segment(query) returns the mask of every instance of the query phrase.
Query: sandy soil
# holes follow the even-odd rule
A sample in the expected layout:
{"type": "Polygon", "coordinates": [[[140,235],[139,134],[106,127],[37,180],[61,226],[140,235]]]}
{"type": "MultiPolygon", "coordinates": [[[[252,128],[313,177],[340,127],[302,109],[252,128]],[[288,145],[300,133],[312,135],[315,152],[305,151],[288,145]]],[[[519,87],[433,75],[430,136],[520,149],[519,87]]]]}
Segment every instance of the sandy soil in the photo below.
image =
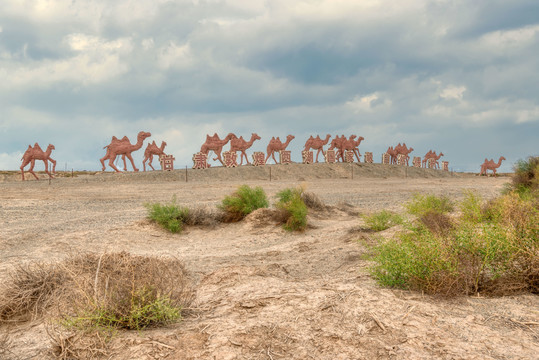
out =
{"type": "MultiPolygon", "coordinates": [[[[184,170],[169,173],[113,174],[108,173],[42,181],[18,181],[17,175],[4,175],[0,180],[0,281],[13,264],[39,260],[59,260],[74,252],[94,251],[100,253],[124,250],[136,254],[169,255],[182,259],[190,272],[197,290],[193,313],[181,322],[164,328],[118,335],[113,342],[113,359],[465,359],[534,359],[539,352],[539,297],[531,295],[496,298],[471,297],[446,300],[415,293],[381,288],[367,275],[368,262],[361,257],[366,250],[359,240],[369,235],[361,231],[362,221],[357,214],[386,209],[399,211],[414,192],[444,194],[458,200],[469,189],[489,198],[496,196],[508,178],[489,178],[435,171],[362,164],[352,167],[347,165],[277,166],[261,168],[190,170],[186,184],[184,170]],[[183,234],[169,234],[145,220],[145,202],[167,202],[175,195],[180,203],[187,205],[213,206],[243,183],[263,187],[270,197],[283,188],[302,184],[328,204],[337,206],[332,212],[312,214],[309,219],[311,227],[303,234],[288,233],[276,225],[261,223],[254,215],[242,222],[207,228],[190,227],[183,234]]],[[[51,344],[42,320],[26,324],[0,327],[0,334],[8,334],[12,342],[9,355],[14,359],[45,359],[51,344]]]]}

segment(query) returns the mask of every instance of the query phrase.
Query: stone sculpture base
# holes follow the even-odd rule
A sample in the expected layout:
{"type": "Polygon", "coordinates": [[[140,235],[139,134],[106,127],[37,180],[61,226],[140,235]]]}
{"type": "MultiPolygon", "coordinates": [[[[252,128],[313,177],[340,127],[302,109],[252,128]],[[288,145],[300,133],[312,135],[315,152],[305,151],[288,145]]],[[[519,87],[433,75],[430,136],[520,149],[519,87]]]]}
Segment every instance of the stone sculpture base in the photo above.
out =
{"type": "Polygon", "coordinates": [[[368,163],[372,164],[373,162],[373,153],[371,152],[365,152],[364,158],[364,162],[367,163],[368,163]]]}
{"type": "Polygon", "coordinates": [[[291,151],[287,150],[281,150],[280,152],[279,150],[280,158],[280,164],[289,164],[292,162],[291,159],[291,151]]]}
{"type": "Polygon", "coordinates": [[[255,166],[261,166],[265,165],[265,154],[262,152],[254,152],[252,155],[253,163],[251,163],[255,166]]]}
{"type": "Polygon", "coordinates": [[[237,161],[237,153],[234,151],[227,151],[222,153],[225,167],[229,168],[236,167],[238,166],[237,161]]]}
{"type": "Polygon", "coordinates": [[[163,171],[170,171],[174,170],[173,161],[176,159],[172,156],[174,155],[162,155],[160,156],[160,160],[161,166],[163,171]]]}
{"type": "Polygon", "coordinates": [[[302,160],[304,164],[312,164],[314,160],[314,156],[313,151],[302,151],[302,160]]]}

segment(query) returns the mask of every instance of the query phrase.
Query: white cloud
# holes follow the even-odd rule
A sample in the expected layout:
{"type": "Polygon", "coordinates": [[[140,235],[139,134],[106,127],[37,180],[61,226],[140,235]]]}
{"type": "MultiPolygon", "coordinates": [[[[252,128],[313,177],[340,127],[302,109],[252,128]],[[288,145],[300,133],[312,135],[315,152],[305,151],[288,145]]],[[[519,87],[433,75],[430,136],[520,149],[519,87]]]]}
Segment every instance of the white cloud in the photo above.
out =
{"type": "Polygon", "coordinates": [[[184,68],[189,66],[193,64],[193,58],[190,45],[189,43],[179,46],[173,42],[170,42],[168,45],[159,49],[158,57],[158,61],[159,65],[162,69],[175,68],[184,68]]]}
{"type": "Polygon", "coordinates": [[[382,99],[379,103],[380,97],[379,93],[373,93],[365,96],[356,95],[352,100],[346,102],[345,105],[351,108],[355,113],[364,112],[371,112],[377,110],[385,109],[392,106],[391,100],[386,98],[382,99]]]}
{"type": "Polygon", "coordinates": [[[443,89],[440,94],[440,97],[444,99],[451,99],[462,100],[463,96],[463,93],[467,90],[465,86],[454,86],[450,85],[443,89]]]}
{"type": "Polygon", "coordinates": [[[512,47],[517,47],[529,45],[535,40],[539,33],[539,24],[534,26],[530,26],[522,27],[517,29],[493,31],[482,36],[481,41],[488,46],[498,50],[504,49],[512,47]]]}

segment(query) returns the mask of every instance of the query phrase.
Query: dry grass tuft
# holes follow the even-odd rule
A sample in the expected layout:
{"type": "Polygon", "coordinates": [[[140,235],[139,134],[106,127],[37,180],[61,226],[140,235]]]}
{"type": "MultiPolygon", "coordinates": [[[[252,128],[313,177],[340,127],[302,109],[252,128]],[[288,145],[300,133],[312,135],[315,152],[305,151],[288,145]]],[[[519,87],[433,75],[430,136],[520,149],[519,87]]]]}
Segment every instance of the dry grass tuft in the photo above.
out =
{"type": "Polygon", "coordinates": [[[214,226],[223,221],[224,217],[224,214],[221,210],[204,207],[194,207],[190,208],[186,219],[185,220],[185,225],[198,226],[214,226]]]}
{"type": "Polygon", "coordinates": [[[327,210],[327,207],[321,199],[315,194],[311,192],[304,192],[306,191],[302,192],[301,197],[306,206],[312,210],[321,211],[327,210]]]}
{"type": "Polygon", "coordinates": [[[5,322],[22,322],[34,319],[39,316],[56,301],[61,290],[60,289],[66,282],[68,275],[60,270],[57,266],[43,263],[18,265],[8,276],[8,280],[0,285],[0,323],[5,322]]]}
{"type": "MultiPolygon", "coordinates": [[[[0,318],[2,322],[18,322],[33,319],[47,312],[70,321],[72,325],[81,325],[76,316],[86,319],[100,320],[87,315],[97,311],[111,316],[116,319],[122,319],[133,311],[133,303],[140,303],[140,297],[151,300],[166,299],[166,304],[174,308],[184,308],[192,301],[194,294],[182,263],[177,259],[131,255],[127,252],[98,254],[91,253],[71,256],[60,263],[39,263],[15,267],[7,279],[0,287],[0,318]]],[[[109,324],[127,328],[151,326],[153,322],[145,323],[144,316],[139,311],[136,323],[127,323],[109,324]]]]}
{"type": "Polygon", "coordinates": [[[446,214],[432,211],[429,211],[421,216],[419,219],[422,224],[432,233],[439,236],[442,236],[446,234],[454,228],[453,220],[446,214]]]}
{"type": "Polygon", "coordinates": [[[55,359],[61,360],[82,359],[89,359],[110,358],[112,354],[112,350],[110,345],[111,333],[106,333],[102,331],[81,332],[66,330],[60,327],[48,327],[47,332],[51,342],[51,347],[48,353],[55,359]]]}

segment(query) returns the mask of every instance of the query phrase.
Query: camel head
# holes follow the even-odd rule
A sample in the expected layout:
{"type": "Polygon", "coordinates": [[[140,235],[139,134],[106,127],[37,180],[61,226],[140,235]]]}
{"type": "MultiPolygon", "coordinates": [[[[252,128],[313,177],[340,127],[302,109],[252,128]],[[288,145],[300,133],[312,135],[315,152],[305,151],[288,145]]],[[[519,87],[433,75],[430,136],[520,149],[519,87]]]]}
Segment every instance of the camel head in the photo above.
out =
{"type": "Polygon", "coordinates": [[[150,132],[146,132],[142,131],[138,133],[137,138],[137,139],[141,139],[143,140],[151,136],[151,133],[150,132]]]}
{"type": "Polygon", "coordinates": [[[499,160],[502,161],[502,160],[506,160],[506,158],[502,156],[501,156],[499,160]]]}
{"type": "Polygon", "coordinates": [[[287,138],[287,142],[293,141],[292,140],[296,137],[292,135],[288,135],[287,138]]]}
{"type": "Polygon", "coordinates": [[[353,140],[358,136],[356,135],[351,135],[349,138],[349,140],[353,140]]]}
{"type": "Polygon", "coordinates": [[[55,150],[55,149],[54,145],[50,144],[49,144],[47,148],[48,149],[55,150]]]}
{"type": "Polygon", "coordinates": [[[254,133],[252,133],[252,137],[253,141],[257,140],[261,140],[261,138],[258,134],[254,133]]]}

